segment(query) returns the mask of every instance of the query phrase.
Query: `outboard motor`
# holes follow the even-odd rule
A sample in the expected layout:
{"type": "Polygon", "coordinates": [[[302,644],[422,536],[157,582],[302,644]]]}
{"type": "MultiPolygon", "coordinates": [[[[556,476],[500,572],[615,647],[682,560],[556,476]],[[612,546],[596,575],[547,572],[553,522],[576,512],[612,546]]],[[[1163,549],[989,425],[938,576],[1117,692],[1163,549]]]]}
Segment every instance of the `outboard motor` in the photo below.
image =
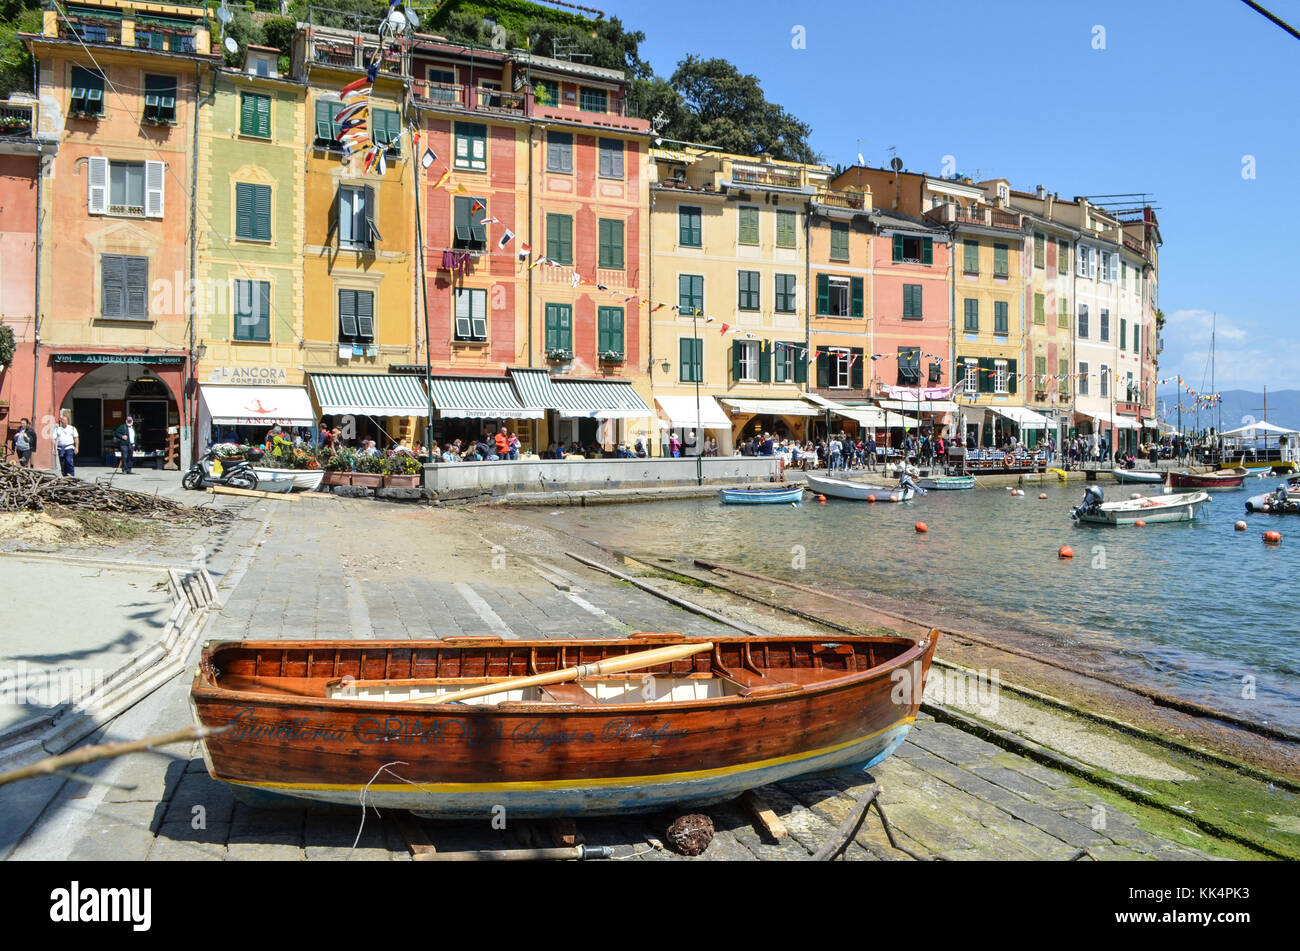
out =
{"type": "Polygon", "coordinates": [[[1099,507],[1104,502],[1104,493],[1098,485],[1089,485],[1086,490],[1082,504],[1071,511],[1070,516],[1075,521],[1082,515],[1099,507]]]}
{"type": "Polygon", "coordinates": [[[899,475],[899,487],[905,489],[910,488],[917,494],[924,496],[928,494],[927,490],[921,487],[913,480],[908,472],[904,471],[899,475]]]}

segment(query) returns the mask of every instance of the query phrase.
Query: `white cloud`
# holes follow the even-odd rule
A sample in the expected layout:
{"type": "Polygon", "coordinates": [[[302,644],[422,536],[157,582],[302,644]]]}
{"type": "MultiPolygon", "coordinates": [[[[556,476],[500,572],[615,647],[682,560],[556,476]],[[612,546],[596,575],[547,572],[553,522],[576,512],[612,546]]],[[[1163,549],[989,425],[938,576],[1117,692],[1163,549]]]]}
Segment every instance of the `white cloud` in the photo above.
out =
{"type": "Polygon", "coordinates": [[[1216,390],[1239,389],[1259,391],[1263,385],[1288,387],[1296,385],[1300,363],[1300,341],[1278,337],[1275,333],[1261,329],[1259,322],[1199,309],[1183,309],[1168,315],[1162,333],[1164,349],[1159,358],[1161,378],[1178,374],[1196,389],[1210,386],[1210,360],[1212,336],[1214,344],[1214,385],[1216,390]]]}

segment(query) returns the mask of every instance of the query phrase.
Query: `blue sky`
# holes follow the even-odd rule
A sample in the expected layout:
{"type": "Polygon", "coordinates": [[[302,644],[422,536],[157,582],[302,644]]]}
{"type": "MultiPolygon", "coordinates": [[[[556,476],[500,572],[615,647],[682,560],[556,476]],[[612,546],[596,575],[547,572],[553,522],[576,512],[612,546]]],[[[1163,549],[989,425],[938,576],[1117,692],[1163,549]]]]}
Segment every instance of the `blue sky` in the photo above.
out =
{"type": "MultiPolygon", "coordinates": [[[[794,3],[771,0],[605,0],[597,6],[648,36],[641,53],[665,78],[686,54],[723,57],[759,77],[767,96],[812,126],[811,144],[830,163],[852,164],[860,150],[873,166],[886,162],[892,145],[909,169],[938,173],[947,154],[965,174],[1006,178],[1023,191],[1042,184],[1064,196],[1147,191],[1155,197],[1162,236],[1159,303],[1167,316],[1161,377],[1179,372],[1199,391],[1205,371],[1212,313],[1218,312],[1217,389],[1300,386],[1300,311],[1292,224],[1300,213],[1300,42],[1237,0],[1135,0],[1078,4],[1021,2],[794,3]],[[806,49],[792,49],[794,27],[804,27],[806,49]],[[1104,49],[1094,49],[1095,27],[1104,27],[1104,49]]],[[[1300,26],[1300,0],[1266,0],[1263,5],[1294,26],[1300,26]]]]}

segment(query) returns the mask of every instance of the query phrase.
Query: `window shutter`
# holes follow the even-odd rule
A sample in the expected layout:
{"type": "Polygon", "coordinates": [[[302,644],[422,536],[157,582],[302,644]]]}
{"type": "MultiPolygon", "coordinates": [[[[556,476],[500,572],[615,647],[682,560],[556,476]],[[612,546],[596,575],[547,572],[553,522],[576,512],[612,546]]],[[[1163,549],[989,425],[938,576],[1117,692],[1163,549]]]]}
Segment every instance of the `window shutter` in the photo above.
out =
{"type": "Polygon", "coordinates": [[[126,257],[125,262],[126,308],[125,316],[135,318],[143,318],[147,316],[147,287],[148,259],[143,257],[126,257]]]}
{"type": "Polygon", "coordinates": [[[978,378],[977,391],[980,393],[991,393],[994,389],[994,370],[993,361],[988,358],[978,358],[977,364],[978,378]]]}
{"type": "Polygon", "coordinates": [[[1124,318],[1120,318],[1120,326],[1119,349],[1122,351],[1127,350],[1127,320],[1124,318]]]}
{"type": "Polygon", "coordinates": [[[108,180],[109,170],[107,157],[92,156],[88,160],[88,211],[92,214],[101,214],[106,213],[108,200],[108,180]]]}
{"type": "Polygon", "coordinates": [[[254,212],[254,230],[253,235],[256,239],[269,241],[271,237],[271,190],[269,186],[256,186],[253,190],[255,199],[254,212]]]}
{"type": "Polygon", "coordinates": [[[610,319],[609,308],[601,307],[598,313],[598,343],[597,345],[598,353],[603,353],[607,352],[611,349],[610,342],[610,319]]]}
{"type": "Polygon", "coordinates": [[[146,161],[145,168],[146,216],[160,218],[164,216],[164,177],[165,163],[158,161],[146,161]]]}
{"type": "Polygon", "coordinates": [[[270,96],[258,96],[256,99],[256,135],[263,137],[270,137],[270,96]]]}
{"type": "Polygon", "coordinates": [[[611,224],[611,236],[613,240],[613,260],[618,262],[612,266],[618,269],[623,269],[625,266],[624,249],[624,223],[621,221],[613,221],[611,224]]]}
{"type": "Polygon", "coordinates": [[[472,335],[472,321],[471,314],[472,304],[470,290],[458,287],[455,291],[455,334],[458,339],[469,339],[472,335]]]}
{"type": "Polygon", "coordinates": [[[270,341],[270,333],[269,326],[271,302],[271,282],[258,282],[259,291],[257,321],[253,329],[257,340],[270,341]]]}
{"type": "Polygon", "coordinates": [[[963,359],[958,359],[954,366],[954,390],[958,391],[963,388],[966,377],[966,364],[963,359]]]}
{"type": "Polygon", "coordinates": [[[254,96],[245,92],[241,97],[240,110],[240,133],[244,135],[255,135],[257,126],[256,103],[254,96]]]}
{"type": "Polygon", "coordinates": [[[341,336],[357,337],[356,303],[357,292],[350,290],[339,290],[339,309],[341,336]]]}
{"type": "Polygon", "coordinates": [[[759,359],[759,382],[763,383],[767,383],[771,382],[772,372],[771,368],[773,353],[770,341],[764,340],[759,342],[759,349],[758,353],[759,359]]]}
{"type": "Polygon", "coordinates": [[[794,373],[794,382],[799,383],[807,383],[807,370],[808,364],[806,352],[801,354],[802,347],[792,344],[794,373]]]}
{"type": "Polygon", "coordinates": [[[356,311],[358,335],[365,338],[373,339],[374,335],[373,306],[373,292],[367,291],[356,291],[356,311]]]}
{"type": "Polygon", "coordinates": [[[116,255],[104,255],[101,259],[101,312],[104,317],[124,317],[123,301],[124,297],[124,258],[116,255]]]}
{"type": "Polygon", "coordinates": [[[863,278],[859,277],[852,277],[850,280],[851,289],[850,287],[851,306],[850,315],[854,317],[863,317],[863,293],[864,285],[863,278]]]}
{"type": "Polygon", "coordinates": [[[562,305],[559,310],[559,323],[561,347],[566,350],[572,350],[572,329],[571,325],[572,313],[572,309],[571,305],[562,305]]]}
{"type": "Polygon", "coordinates": [[[819,351],[816,356],[817,374],[817,386],[820,388],[825,388],[830,386],[830,356],[828,353],[819,351]]]}
{"type": "Polygon", "coordinates": [[[732,378],[733,382],[738,381],[742,379],[741,361],[742,353],[742,346],[740,341],[733,341],[732,352],[732,378]]]}
{"type": "Polygon", "coordinates": [[[613,322],[610,333],[611,339],[611,349],[615,352],[621,354],[625,353],[624,333],[625,329],[625,312],[623,308],[613,308],[612,312],[613,322]]]}
{"type": "Polygon", "coordinates": [[[598,175],[601,177],[612,177],[612,157],[610,152],[602,141],[598,151],[598,175]]]}
{"type": "Polygon", "coordinates": [[[364,233],[356,237],[368,247],[374,247],[381,237],[375,224],[376,210],[376,200],[374,187],[366,185],[364,189],[363,223],[364,233]]]}
{"type": "Polygon", "coordinates": [[[926,265],[932,264],[933,260],[933,238],[928,236],[922,238],[922,263],[926,265]]]}
{"type": "Polygon", "coordinates": [[[861,389],[863,386],[864,374],[864,350],[861,348],[850,348],[850,355],[851,364],[850,371],[850,386],[854,389],[861,389]]]}
{"type": "Polygon", "coordinates": [[[470,312],[473,338],[477,340],[487,340],[486,304],[487,298],[487,291],[480,291],[476,293],[470,292],[470,312]]]}
{"type": "Polygon", "coordinates": [[[822,315],[829,313],[829,279],[828,275],[822,274],[817,274],[817,314],[822,315]]]}
{"type": "Polygon", "coordinates": [[[333,140],[333,123],[329,100],[318,99],[315,108],[316,134],[317,139],[328,141],[333,140]]]}
{"type": "Polygon", "coordinates": [[[903,260],[904,254],[904,236],[896,233],[893,237],[893,243],[892,260],[896,262],[903,260]]]}
{"type": "Polygon", "coordinates": [[[251,193],[252,186],[245,183],[236,183],[236,237],[241,238],[249,238],[253,235],[252,214],[253,203],[251,193]]]}
{"type": "Polygon", "coordinates": [[[1007,361],[1007,387],[1009,395],[1017,393],[1017,360],[1012,359],[1007,361]]]}

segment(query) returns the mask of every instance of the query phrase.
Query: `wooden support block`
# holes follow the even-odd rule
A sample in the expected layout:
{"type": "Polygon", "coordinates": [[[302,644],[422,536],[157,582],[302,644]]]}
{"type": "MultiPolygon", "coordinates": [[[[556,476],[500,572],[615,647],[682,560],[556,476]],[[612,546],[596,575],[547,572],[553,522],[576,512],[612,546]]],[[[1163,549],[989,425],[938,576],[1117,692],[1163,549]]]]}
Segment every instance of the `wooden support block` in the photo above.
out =
{"type": "Polygon", "coordinates": [[[414,817],[405,812],[395,811],[394,816],[398,830],[407,844],[408,850],[414,858],[418,859],[424,856],[435,854],[437,850],[426,835],[423,829],[414,817]]]}
{"type": "Polygon", "coordinates": [[[585,843],[585,838],[578,830],[574,821],[570,818],[554,818],[549,821],[551,835],[557,845],[569,847],[585,843]]]}
{"type": "Polygon", "coordinates": [[[291,492],[281,493],[273,493],[261,491],[243,489],[227,486],[209,486],[206,491],[211,494],[221,494],[260,498],[281,499],[296,501],[301,497],[291,492]]]}
{"type": "Polygon", "coordinates": [[[752,790],[748,790],[741,797],[743,803],[755,819],[773,840],[780,840],[788,837],[788,830],[769,804],[752,790]]]}

